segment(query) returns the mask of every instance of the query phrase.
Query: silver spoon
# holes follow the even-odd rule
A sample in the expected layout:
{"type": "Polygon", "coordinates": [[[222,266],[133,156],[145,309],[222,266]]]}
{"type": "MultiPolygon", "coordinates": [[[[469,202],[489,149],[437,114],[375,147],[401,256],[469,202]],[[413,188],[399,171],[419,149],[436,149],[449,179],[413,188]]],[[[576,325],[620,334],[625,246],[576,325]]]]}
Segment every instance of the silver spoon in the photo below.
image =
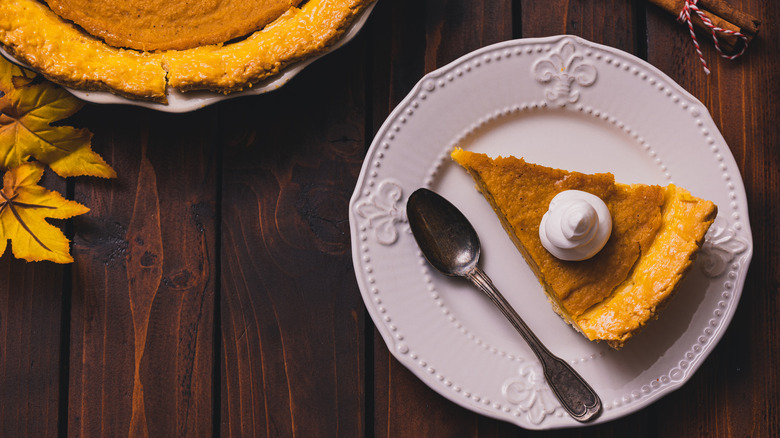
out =
{"type": "Polygon", "coordinates": [[[438,270],[447,275],[467,278],[487,295],[522,336],[540,360],[546,380],[566,411],[577,421],[585,422],[594,418],[601,412],[602,406],[599,397],[583,378],[564,361],[551,353],[538,339],[492,283],[490,279],[477,265],[480,253],[480,243],[477,233],[464,215],[453,205],[443,197],[427,189],[421,188],[412,193],[408,200],[406,209],[410,227],[417,242],[427,260],[438,270]]]}

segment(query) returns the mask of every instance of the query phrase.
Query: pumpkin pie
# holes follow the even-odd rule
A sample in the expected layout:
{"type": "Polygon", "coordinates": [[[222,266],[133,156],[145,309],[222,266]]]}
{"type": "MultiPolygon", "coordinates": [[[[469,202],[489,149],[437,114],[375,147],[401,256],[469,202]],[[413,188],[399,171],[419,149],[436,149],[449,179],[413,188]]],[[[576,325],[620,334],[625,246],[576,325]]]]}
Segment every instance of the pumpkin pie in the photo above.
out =
{"type": "Polygon", "coordinates": [[[75,89],[109,91],[129,98],[161,102],[167,102],[168,89],[189,90],[206,90],[228,93],[239,91],[280,73],[286,66],[320,54],[334,44],[373,0],[259,0],[252,1],[228,0],[192,0],[184,15],[174,8],[175,3],[158,0],[134,0],[95,2],[80,0],[50,0],[48,4],[35,0],[0,0],[0,44],[12,55],[55,82],[75,89]]]}
{"type": "Polygon", "coordinates": [[[452,153],[452,158],[470,173],[480,191],[491,205],[503,226],[539,280],[554,310],[566,321],[590,340],[606,342],[617,350],[651,320],[657,318],[659,312],[674,294],[692,264],[717,213],[717,207],[712,202],[695,197],[686,190],[671,184],[665,187],[653,185],[617,183],[610,173],[588,174],[551,168],[531,163],[511,156],[494,158],[457,148],[452,153]],[[581,261],[566,261],[557,258],[544,248],[539,235],[540,222],[554,196],[566,190],[579,190],[598,196],[608,207],[612,221],[612,232],[604,247],[594,257],[581,261]]]}

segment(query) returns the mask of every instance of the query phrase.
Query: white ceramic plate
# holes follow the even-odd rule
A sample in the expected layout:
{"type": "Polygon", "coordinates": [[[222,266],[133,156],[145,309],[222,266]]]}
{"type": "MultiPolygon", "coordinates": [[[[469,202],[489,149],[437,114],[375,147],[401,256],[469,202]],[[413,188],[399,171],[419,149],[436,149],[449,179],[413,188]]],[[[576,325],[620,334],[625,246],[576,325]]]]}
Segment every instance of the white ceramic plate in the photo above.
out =
{"type": "Polygon", "coordinates": [[[600,394],[605,410],[595,423],[613,420],[641,409],[686,382],[721,338],[737,306],[753,249],[744,186],[731,152],[704,106],[659,70],[627,53],[570,36],[510,41],[483,48],[425,76],[396,108],[378,132],[369,151],[349,207],[355,273],[367,308],[393,355],[436,392],[468,409],[533,430],[580,426],[565,413],[543,379],[537,359],[495,307],[465,280],[448,278],[431,269],[420,253],[405,219],[405,200],[416,188],[426,186],[440,193],[461,209],[474,225],[483,244],[482,267],[519,313],[551,351],[569,362],[600,394]],[[511,154],[539,164],[585,172],[611,172],[623,183],[677,184],[719,205],[719,213],[693,269],[662,315],[619,351],[588,341],[564,323],[552,310],[534,276],[466,172],[450,160],[448,153],[455,145],[494,156],[511,154]]]}
{"type": "MultiPolygon", "coordinates": [[[[284,69],[278,74],[256,84],[251,88],[226,95],[222,93],[207,91],[198,91],[182,92],[168,87],[168,104],[129,99],[109,92],[76,90],[71,88],[65,87],[70,93],[84,101],[101,104],[124,104],[144,107],[164,112],[181,113],[197,110],[221,101],[237,97],[262,94],[279,89],[311,63],[341,47],[356,36],[367,20],[376,3],[373,2],[358,16],[344,35],[331,47],[325,52],[317,56],[293,64],[284,69]]],[[[0,55],[23,67],[28,68],[25,64],[16,59],[0,45],[0,55]]]]}

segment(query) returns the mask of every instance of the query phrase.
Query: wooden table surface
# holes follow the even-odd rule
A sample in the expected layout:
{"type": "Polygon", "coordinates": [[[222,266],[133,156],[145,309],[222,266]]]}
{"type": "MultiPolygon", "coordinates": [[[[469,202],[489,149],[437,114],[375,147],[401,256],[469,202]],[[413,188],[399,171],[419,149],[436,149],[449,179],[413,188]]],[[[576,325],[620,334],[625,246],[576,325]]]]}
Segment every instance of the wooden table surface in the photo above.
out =
{"type": "Polygon", "coordinates": [[[768,437],[780,435],[780,329],[778,225],[780,214],[780,30],[780,2],[768,0],[728,0],[764,22],[745,56],[735,61],[720,59],[706,36],[699,37],[713,73],[705,76],[686,28],[661,9],[639,0],[566,1],[496,0],[380,0],[364,29],[351,44],[316,62],[280,90],[265,95],[228,100],[189,114],[168,114],[135,107],[88,105],[66,122],[93,131],[93,148],[117,170],[118,179],[78,178],[60,179],[48,171],[45,184],[90,207],[92,212],[61,224],[73,241],[74,264],[26,263],[5,254],[0,260],[0,436],[116,437],[120,436],[419,437],[619,436],[644,437],[768,437]],[[754,254],[740,304],[723,339],[686,385],[641,411],[606,424],[573,430],[533,432],[465,410],[429,389],[392,357],[365,310],[353,270],[347,207],[369,144],[384,119],[423,75],[475,49],[507,39],[574,34],[637,55],[663,71],[707,106],[737,161],[746,186],[754,240],[754,254]]]}

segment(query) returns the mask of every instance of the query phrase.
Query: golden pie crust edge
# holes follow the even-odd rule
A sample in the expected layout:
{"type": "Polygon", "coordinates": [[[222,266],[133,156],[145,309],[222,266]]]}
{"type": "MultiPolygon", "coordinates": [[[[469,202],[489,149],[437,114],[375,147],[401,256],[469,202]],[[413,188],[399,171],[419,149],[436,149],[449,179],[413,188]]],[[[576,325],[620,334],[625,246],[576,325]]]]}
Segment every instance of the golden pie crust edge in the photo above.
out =
{"type": "Polygon", "coordinates": [[[614,290],[611,297],[578,317],[576,324],[585,336],[592,340],[606,340],[611,347],[618,349],[624,345],[625,341],[637,333],[650,321],[658,318],[659,313],[676,293],[694,262],[703,243],[705,235],[717,215],[717,207],[713,202],[695,197],[683,188],[671,184],[666,186],[665,201],[662,210],[662,223],[654,241],[646,253],[642,255],[628,278],[614,290]]]}
{"type": "Polygon", "coordinates": [[[0,0],[0,43],[14,56],[55,83],[81,90],[109,91],[128,98],[167,103],[166,84],[183,91],[194,90],[206,90],[229,93],[252,87],[256,83],[277,74],[286,66],[321,53],[334,44],[360,14],[374,0],[309,0],[299,8],[292,8],[269,25],[238,42],[205,46],[184,50],[173,50],[148,53],[111,47],[60,18],[45,5],[35,0],[0,0]]]}
{"type": "MultiPolygon", "coordinates": [[[[641,255],[626,279],[617,286],[606,299],[575,318],[568,313],[559,301],[555,292],[543,281],[536,264],[515,233],[509,221],[483,183],[477,171],[469,165],[470,155],[481,155],[455,148],[451,155],[456,162],[466,169],[476,184],[478,190],[490,204],[511,239],[541,283],[545,293],[555,312],[574,328],[592,341],[606,341],[613,349],[621,349],[627,340],[642,330],[649,321],[654,320],[676,292],[693,263],[703,243],[707,231],[717,215],[717,207],[713,202],[695,197],[685,189],[671,184],[665,187],[664,200],[662,208],[662,222],[654,240],[645,253],[641,255]]],[[[618,186],[630,187],[624,184],[614,183],[618,186]]]]}

